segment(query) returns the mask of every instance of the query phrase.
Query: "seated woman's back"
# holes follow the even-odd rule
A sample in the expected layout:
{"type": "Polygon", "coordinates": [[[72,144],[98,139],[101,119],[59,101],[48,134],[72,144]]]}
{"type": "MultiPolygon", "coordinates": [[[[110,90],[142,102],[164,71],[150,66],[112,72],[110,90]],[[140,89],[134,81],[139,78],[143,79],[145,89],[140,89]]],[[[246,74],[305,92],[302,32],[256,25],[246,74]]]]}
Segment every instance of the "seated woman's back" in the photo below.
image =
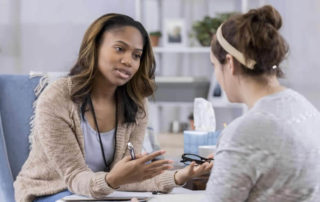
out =
{"type": "Polygon", "coordinates": [[[271,6],[265,6],[261,8],[251,10],[247,13],[235,16],[222,24],[218,29],[212,41],[210,58],[215,70],[216,78],[226,94],[230,102],[238,102],[246,104],[249,110],[246,114],[232,122],[228,127],[223,130],[217,149],[214,162],[214,167],[207,185],[206,196],[207,201],[220,202],[240,201],[255,202],[298,202],[302,201],[315,202],[320,201],[320,148],[319,134],[320,128],[320,112],[300,94],[281,85],[277,79],[283,75],[280,66],[288,51],[288,46],[278,30],[282,27],[282,20],[280,14],[271,6]]]}
{"type": "Polygon", "coordinates": [[[316,188],[320,180],[320,165],[317,159],[320,158],[318,137],[320,129],[320,114],[308,101],[291,89],[287,89],[278,93],[265,97],[258,101],[254,107],[244,116],[234,121],[222,134],[215,159],[215,165],[207,187],[207,195],[215,199],[224,198],[228,198],[232,201],[301,201],[305,200],[316,201],[311,199],[318,197],[320,193],[316,188]]]}

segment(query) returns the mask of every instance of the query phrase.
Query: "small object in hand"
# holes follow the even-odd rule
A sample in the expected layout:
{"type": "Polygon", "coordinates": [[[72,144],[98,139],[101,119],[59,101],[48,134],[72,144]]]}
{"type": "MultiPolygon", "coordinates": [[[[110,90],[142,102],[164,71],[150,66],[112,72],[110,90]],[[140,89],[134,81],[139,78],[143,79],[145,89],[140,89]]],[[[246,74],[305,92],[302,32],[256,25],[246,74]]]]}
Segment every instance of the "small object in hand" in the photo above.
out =
{"type": "Polygon", "coordinates": [[[134,148],[131,142],[128,142],[127,146],[132,160],[136,159],[135,155],[134,148]]]}
{"type": "Polygon", "coordinates": [[[196,154],[186,153],[185,152],[182,156],[182,160],[180,162],[184,163],[184,164],[188,165],[192,162],[194,161],[196,164],[200,165],[206,162],[210,163],[210,162],[215,159],[211,158],[207,158],[200,156],[196,154]]]}

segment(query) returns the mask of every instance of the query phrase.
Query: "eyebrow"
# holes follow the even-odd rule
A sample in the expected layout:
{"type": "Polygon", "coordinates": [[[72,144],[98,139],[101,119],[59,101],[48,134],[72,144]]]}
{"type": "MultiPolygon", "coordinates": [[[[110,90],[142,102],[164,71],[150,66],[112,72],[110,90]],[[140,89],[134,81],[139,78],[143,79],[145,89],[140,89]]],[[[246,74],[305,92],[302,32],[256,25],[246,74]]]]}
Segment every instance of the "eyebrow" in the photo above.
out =
{"type": "MultiPolygon", "coordinates": [[[[115,42],[121,43],[126,46],[129,47],[130,47],[129,44],[126,43],[126,42],[119,40],[115,42]]],[[[135,48],[134,47],[135,50],[143,52],[143,49],[135,48]]]]}

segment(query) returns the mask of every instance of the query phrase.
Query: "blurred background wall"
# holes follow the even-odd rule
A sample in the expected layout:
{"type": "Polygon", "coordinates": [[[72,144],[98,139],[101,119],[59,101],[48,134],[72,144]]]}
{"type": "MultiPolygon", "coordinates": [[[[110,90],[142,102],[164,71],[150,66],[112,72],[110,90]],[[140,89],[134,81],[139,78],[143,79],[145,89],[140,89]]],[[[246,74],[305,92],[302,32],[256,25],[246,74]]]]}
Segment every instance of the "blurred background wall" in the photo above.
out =
{"type": "MultiPolygon", "coordinates": [[[[230,11],[243,11],[266,4],[270,4],[276,7],[283,17],[283,26],[281,32],[289,44],[290,50],[287,60],[283,64],[287,78],[280,80],[286,85],[298,91],[307,97],[316,107],[320,110],[320,61],[318,57],[320,42],[320,0],[310,0],[306,1],[296,0],[205,0],[142,0],[141,13],[137,13],[136,6],[136,0],[45,0],[0,0],[0,74],[25,74],[31,71],[68,71],[75,62],[83,35],[88,26],[97,18],[103,14],[111,12],[117,12],[140,18],[149,32],[158,29],[160,21],[159,17],[158,2],[162,1],[162,16],[169,17],[184,17],[189,24],[193,20],[201,19],[206,15],[214,16],[216,13],[230,11]]],[[[210,77],[213,72],[208,55],[166,55],[162,65],[162,76],[178,76],[193,75],[210,77]],[[187,64],[198,68],[184,69],[187,64]],[[171,68],[176,64],[180,68],[171,68]]],[[[169,107],[162,112],[166,115],[161,126],[166,132],[169,128],[169,122],[176,119],[187,120],[188,113],[183,109],[174,109],[169,107]]],[[[222,116],[232,112],[218,112],[222,116]]],[[[187,111],[193,110],[189,107],[187,111]]]]}
{"type": "Polygon", "coordinates": [[[85,31],[91,22],[103,14],[111,12],[123,13],[133,17],[135,16],[134,1],[130,0],[66,0],[29,0],[25,1],[19,0],[0,0],[0,73],[11,73],[18,74],[27,73],[31,70],[36,71],[68,71],[76,60],[81,41],[85,31]]]}

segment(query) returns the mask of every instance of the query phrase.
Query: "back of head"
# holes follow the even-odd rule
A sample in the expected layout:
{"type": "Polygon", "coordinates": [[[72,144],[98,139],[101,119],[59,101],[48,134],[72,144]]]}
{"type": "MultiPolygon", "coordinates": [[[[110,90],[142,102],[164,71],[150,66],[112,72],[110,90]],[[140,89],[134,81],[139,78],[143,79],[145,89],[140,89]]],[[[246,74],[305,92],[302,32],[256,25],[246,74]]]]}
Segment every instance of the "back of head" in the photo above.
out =
{"type": "MultiPolygon", "coordinates": [[[[283,73],[279,66],[285,57],[288,51],[288,47],[285,41],[278,31],[282,25],[282,20],[280,15],[276,9],[269,5],[267,5],[257,9],[253,9],[246,13],[241,15],[237,15],[224,22],[221,28],[223,37],[235,48],[243,54],[246,60],[250,59],[256,62],[252,69],[249,68],[244,65],[239,63],[244,74],[254,76],[265,74],[269,74],[271,75],[275,74],[280,78],[283,74],[283,73]],[[274,68],[276,64],[277,68],[274,68]]],[[[216,38],[214,38],[211,47],[213,53],[222,65],[226,62],[226,55],[227,53],[216,38]]]]}

